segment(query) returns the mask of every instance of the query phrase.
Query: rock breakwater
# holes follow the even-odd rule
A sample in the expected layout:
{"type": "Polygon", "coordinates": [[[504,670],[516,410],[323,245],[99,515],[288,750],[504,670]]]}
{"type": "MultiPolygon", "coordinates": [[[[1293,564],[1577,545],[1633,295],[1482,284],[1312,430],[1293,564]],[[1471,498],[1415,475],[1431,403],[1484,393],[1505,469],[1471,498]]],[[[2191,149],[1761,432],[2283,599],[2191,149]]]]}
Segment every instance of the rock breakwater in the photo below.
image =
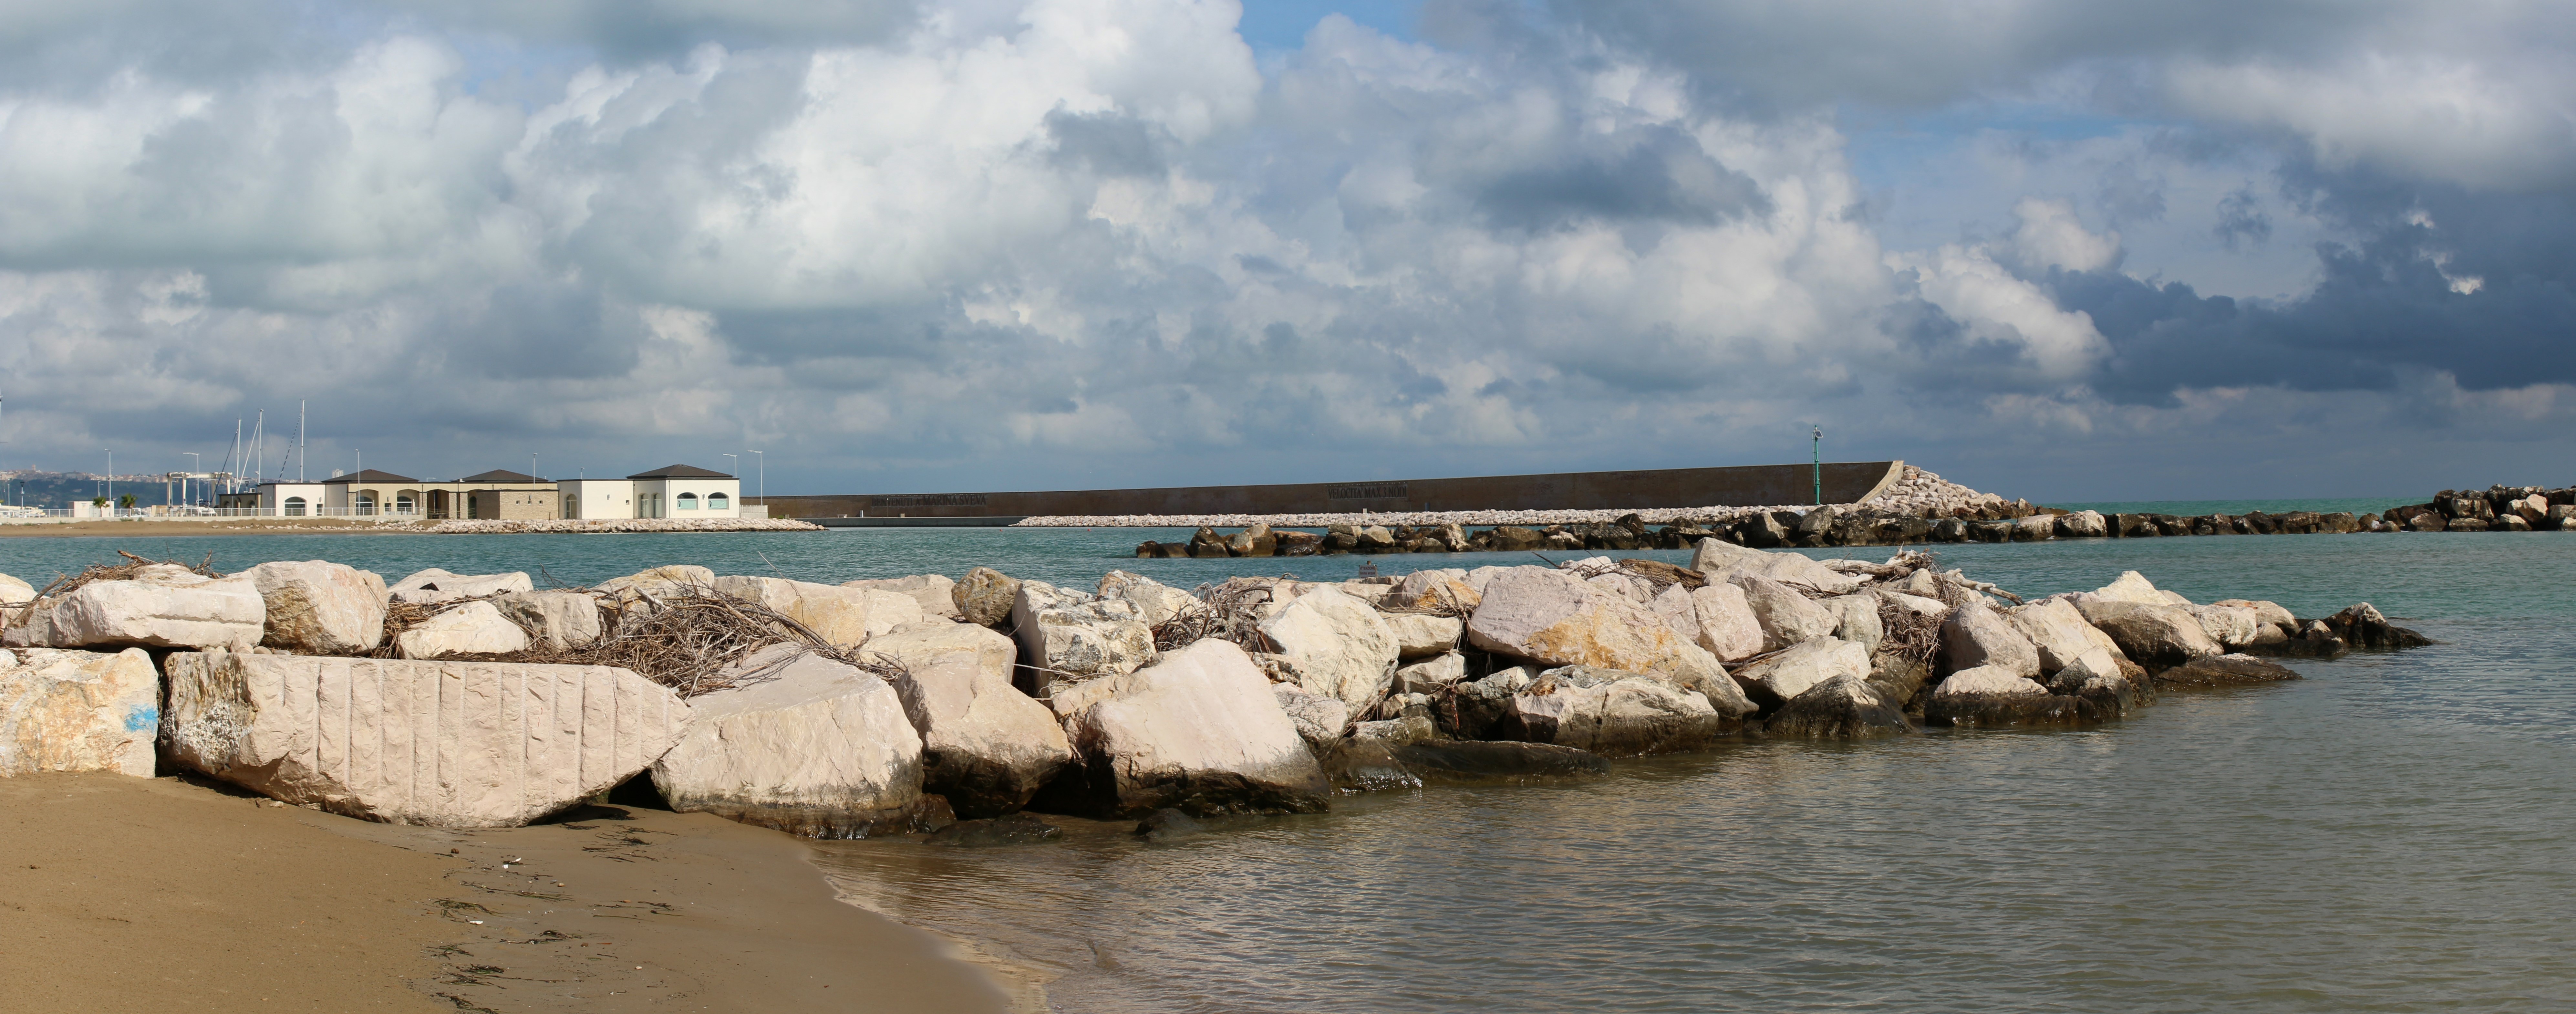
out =
{"type": "MultiPolygon", "coordinates": [[[[1022,810],[1145,820],[1148,834],[1189,826],[1175,815],[1322,812],[1344,793],[1454,781],[1599,777],[1616,757],[1704,750],[1753,737],[1860,740],[1908,737],[1926,727],[2059,728],[2111,723],[2171,692],[2297,680],[2280,661],[2428,644],[2366,603],[2308,620],[2265,600],[2196,603],[2130,571],[2105,587],[2029,600],[1907,550],[1880,561],[1811,558],[1701,538],[1688,565],[1597,556],[1556,565],[1441,569],[1335,583],[1242,576],[1184,591],[1120,570],[1083,589],[990,571],[828,585],[664,566],[588,588],[535,590],[524,575],[414,574],[398,582],[318,561],[245,577],[145,563],[97,569],[1,609],[0,729],[14,730],[0,770],[137,770],[147,738],[165,769],[193,770],[279,799],[370,819],[461,828],[525,824],[604,790],[812,837],[931,833],[964,815],[992,822],[1022,810]],[[154,624],[93,624],[76,615],[100,602],[149,602],[154,624]],[[230,580],[244,594],[168,595],[230,580]],[[443,764],[475,758],[464,793],[443,764]],[[352,617],[383,624],[368,636],[346,628],[352,617]]],[[[1053,840],[978,826],[952,843],[1053,840]]]]}

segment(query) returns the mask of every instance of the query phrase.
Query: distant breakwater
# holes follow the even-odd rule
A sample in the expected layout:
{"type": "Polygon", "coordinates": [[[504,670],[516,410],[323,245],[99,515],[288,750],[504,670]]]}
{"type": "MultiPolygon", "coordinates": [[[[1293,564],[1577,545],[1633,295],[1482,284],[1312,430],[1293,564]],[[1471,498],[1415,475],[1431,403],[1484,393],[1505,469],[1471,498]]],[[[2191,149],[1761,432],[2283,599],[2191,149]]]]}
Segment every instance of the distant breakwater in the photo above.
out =
{"type": "Polygon", "coordinates": [[[1140,558],[1275,556],[1415,553],[1687,549],[1709,538],[1754,548],[1862,546],[1973,542],[2029,542],[2061,539],[2247,535],[2352,534],[2409,532],[2576,531],[2576,488],[2494,487],[2481,491],[2443,490],[2426,503],[2393,508],[2385,513],[2307,512],[2183,515],[2070,511],[1987,497],[1972,505],[1907,509],[1868,504],[1746,511],[1675,519],[1658,527],[1636,512],[1611,521],[1543,525],[1501,525],[1478,531],[1457,523],[1410,525],[1332,524],[1324,533],[1279,529],[1258,522],[1228,533],[1204,525],[1186,542],[1143,541],[1134,552],[1140,558]]]}

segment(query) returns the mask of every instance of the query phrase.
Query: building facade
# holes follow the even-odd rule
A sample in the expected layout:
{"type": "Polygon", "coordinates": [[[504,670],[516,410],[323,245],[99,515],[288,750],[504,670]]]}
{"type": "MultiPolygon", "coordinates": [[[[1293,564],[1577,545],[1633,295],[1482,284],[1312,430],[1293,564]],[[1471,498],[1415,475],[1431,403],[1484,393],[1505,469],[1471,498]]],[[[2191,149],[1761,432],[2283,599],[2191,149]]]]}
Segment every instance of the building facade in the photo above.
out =
{"type": "Polygon", "coordinates": [[[222,495],[217,502],[227,513],[282,517],[304,516],[532,520],[546,519],[731,518],[743,516],[738,479],[724,473],[686,465],[673,465],[620,479],[554,481],[501,469],[454,480],[417,479],[372,469],[315,482],[268,482],[255,491],[222,495]]]}

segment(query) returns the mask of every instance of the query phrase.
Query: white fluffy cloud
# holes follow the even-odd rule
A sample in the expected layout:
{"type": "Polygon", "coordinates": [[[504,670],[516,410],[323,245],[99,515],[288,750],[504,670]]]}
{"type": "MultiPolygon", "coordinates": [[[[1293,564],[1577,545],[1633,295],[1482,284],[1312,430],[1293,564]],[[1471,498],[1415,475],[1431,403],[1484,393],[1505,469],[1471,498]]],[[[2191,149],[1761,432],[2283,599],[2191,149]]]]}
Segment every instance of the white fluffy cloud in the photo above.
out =
{"type": "MultiPolygon", "coordinates": [[[[2008,2],[1977,16],[1897,6],[1846,46],[1907,57],[1842,74],[1810,14],[1749,69],[1718,70],[1630,32],[1654,21],[1643,8],[1583,4],[1506,32],[1491,9],[1437,5],[1419,43],[1327,18],[1300,49],[1257,66],[1226,0],[852,1],[815,7],[655,5],[622,26],[595,4],[401,9],[334,45],[308,39],[232,70],[143,58],[50,86],[0,84],[0,367],[8,370],[12,454],[123,442],[128,461],[222,448],[235,415],[314,402],[318,460],[364,447],[370,462],[441,475],[491,466],[495,447],[608,469],[764,446],[788,488],[1109,485],[1767,460],[1790,451],[1799,423],[1831,419],[1853,455],[1932,456],[2008,414],[2110,438],[2167,409],[2108,408],[2088,385],[2123,361],[2109,319],[2068,303],[2066,277],[2134,283],[2128,236],[2176,242],[2155,201],[2065,196],[2064,174],[2172,171],[2210,204],[2253,163],[2131,137],[2070,157],[2029,155],[1976,207],[1950,207],[1956,238],[1891,247],[1833,101],[1935,83],[1940,103],[1996,84],[2066,90],[2067,75],[2163,83],[2162,100],[2229,128],[2294,136],[2328,170],[2370,164],[2464,184],[2541,186],[2566,156],[2476,157],[2547,136],[2547,100],[2519,77],[2369,74],[2370,58],[2243,45],[2199,49],[2142,77],[2135,64],[2190,33],[2172,18],[2008,2]],[[2406,138],[2456,139],[2459,152],[2410,155],[2406,138]],[[2405,112],[2378,123],[2356,111],[2374,94],[2405,112]],[[99,413],[100,389],[153,411],[99,413]],[[1732,87],[1762,73],[1763,102],[1732,87]]],[[[2319,201],[2246,186],[2234,227],[2247,234],[2319,201]]],[[[2504,288],[2511,273],[2446,246],[2441,271],[2504,288]]],[[[0,39],[89,36],[59,20],[0,22],[0,39]]],[[[1747,26],[1784,14],[1759,5],[1719,12],[1747,26]]]]}

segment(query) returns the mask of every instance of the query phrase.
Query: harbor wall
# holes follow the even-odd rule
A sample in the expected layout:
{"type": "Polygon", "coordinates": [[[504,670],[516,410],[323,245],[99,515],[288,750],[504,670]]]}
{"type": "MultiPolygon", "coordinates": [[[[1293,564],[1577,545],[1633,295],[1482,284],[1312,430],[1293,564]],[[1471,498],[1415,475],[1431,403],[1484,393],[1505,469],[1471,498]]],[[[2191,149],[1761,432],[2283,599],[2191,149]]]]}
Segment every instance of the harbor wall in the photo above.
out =
{"type": "MultiPolygon", "coordinates": [[[[765,499],[771,517],[816,519],[849,517],[978,518],[1084,515],[1161,515],[1504,510],[1612,510],[1808,504],[1816,500],[1814,465],[1800,464],[1316,483],[1066,491],[780,496],[765,499]]],[[[1824,463],[1821,467],[1823,503],[1854,503],[1891,484],[1903,475],[1902,461],[1824,463]]]]}

